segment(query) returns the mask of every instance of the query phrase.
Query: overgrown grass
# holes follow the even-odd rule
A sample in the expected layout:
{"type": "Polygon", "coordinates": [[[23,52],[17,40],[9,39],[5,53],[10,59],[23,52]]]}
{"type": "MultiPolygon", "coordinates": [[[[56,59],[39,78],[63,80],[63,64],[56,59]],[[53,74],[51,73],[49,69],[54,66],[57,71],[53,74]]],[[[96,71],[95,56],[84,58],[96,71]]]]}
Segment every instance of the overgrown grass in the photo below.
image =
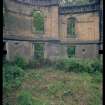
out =
{"type": "Polygon", "coordinates": [[[39,70],[29,72],[29,73],[25,75],[24,79],[24,83],[23,83],[21,88],[18,93],[21,91],[27,91],[32,95],[32,99],[36,101],[37,98],[37,104],[34,105],[43,105],[45,102],[45,105],[52,105],[50,104],[57,105],[101,105],[102,103],[102,88],[101,90],[102,84],[102,77],[101,73],[98,73],[97,76],[89,74],[90,73],[76,73],[72,72],[70,73],[62,71],[56,70],[58,71],[51,69],[53,70],[49,70],[37,69],[39,70]],[[40,79],[36,79],[37,75],[40,75],[40,79]]]}
{"type": "Polygon", "coordinates": [[[10,64],[6,63],[3,65],[3,87],[4,89],[9,91],[10,90],[12,89],[10,88],[15,88],[20,86],[22,81],[22,77],[24,76],[24,70],[18,66],[17,65],[13,65],[9,63],[10,64]]]}
{"type": "MultiPolygon", "coordinates": [[[[102,84],[102,74],[100,73],[97,74],[97,76],[89,74],[90,73],[78,73],[70,72],[70,73],[58,70],[44,69],[39,69],[37,70],[32,70],[29,72],[25,74],[24,79],[21,86],[16,94],[15,99],[16,97],[16,105],[28,105],[26,104],[30,103],[30,105],[82,105],[101,105],[102,103],[102,88],[101,90],[102,84]]],[[[12,95],[11,93],[10,95],[12,95]]]]}
{"type": "Polygon", "coordinates": [[[86,60],[74,58],[68,59],[64,59],[53,62],[46,60],[43,62],[44,66],[41,66],[44,68],[37,68],[37,66],[32,66],[34,65],[38,63],[39,62],[32,62],[34,63],[30,67],[34,68],[28,70],[24,69],[26,68],[28,64],[22,58],[18,57],[13,61],[15,62],[4,62],[3,67],[3,89],[5,93],[4,96],[4,104],[2,105],[102,105],[102,62],[99,62],[101,61],[97,59],[91,60],[86,60]],[[49,69],[49,67],[51,63],[51,67],[49,69]]]}
{"type": "Polygon", "coordinates": [[[92,74],[99,72],[103,73],[102,72],[103,68],[102,69],[103,65],[102,67],[102,61],[101,61],[98,59],[81,59],[73,58],[69,58],[67,59],[61,59],[57,61],[56,62],[55,67],[58,69],[63,70],[69,72],[81,72],[79,73],[83,72],[94,73],[92,74]]]}

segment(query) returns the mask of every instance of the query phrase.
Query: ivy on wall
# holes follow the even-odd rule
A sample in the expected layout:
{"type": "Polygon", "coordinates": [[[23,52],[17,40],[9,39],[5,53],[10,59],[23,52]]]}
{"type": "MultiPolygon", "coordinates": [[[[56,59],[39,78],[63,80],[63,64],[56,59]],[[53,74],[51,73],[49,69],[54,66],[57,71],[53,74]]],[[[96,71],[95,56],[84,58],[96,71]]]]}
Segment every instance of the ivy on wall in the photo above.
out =
{"type": "Polygon", "coordinates": [[[75,37],[75,33],[76,35],[75,30],[75,19],[74,18],[70,18],[69,20],[68,18],[67,29],[67,33],[69,37],[75,37]]]}
{"type": "Polygon", "coordinates": [[[42,43],[35,43],[34,46],[34,58],[38,60],[39,61],[43,59],[44,57],[44,44],[42,43]]]}
{"type": "Polygon", "coordinates": [[[33,18],[34,30],[35,33],[43,33],[44,31],[44,18],[43,14],[39,11],[34,11],[32,15],[33,15],[33,18]]]}

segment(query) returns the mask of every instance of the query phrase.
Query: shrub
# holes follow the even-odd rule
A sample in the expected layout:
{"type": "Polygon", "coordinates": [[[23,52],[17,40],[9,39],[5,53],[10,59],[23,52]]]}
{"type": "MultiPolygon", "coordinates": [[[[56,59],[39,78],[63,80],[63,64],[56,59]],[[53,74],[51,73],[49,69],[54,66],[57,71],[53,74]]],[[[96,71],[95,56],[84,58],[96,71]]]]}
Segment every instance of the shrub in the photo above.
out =
{"type": "Polygon", "coordinates": [[[93,73],[101,72],[102,74],[103,67],[102,69],[103,65],[102,67],[102,62],[99,61],[101,60],[95,59],[89,63],[92,63],[90,64],[91,66],[91,71],[88,72],[93,73]]]}
{"type": "Polygon", "coordinates": [[[17,98],[18,102],[19,105],[33,105],[33,101],[32,103],[33,99],[32,101],[32,96],[29,92],[25,91],[21,91],[17,98]]]}
{"type": "Polygon", "coordinates": [[[56,61],[56,65],[55,63],[57,69],[58,69],[70,72],[86,72],[91,73],[102,72],[102,64],[99,59],[92,59],[94,60],[88,59],[81,59],[73,58],[69,58],[67,59],[63,59],[56,61]]]}
{"type": "Polygon", "coordinates": [[[24,69],[27,64],[28,64],[25,59],[19,56],[16,56],[13,62],[15,64],[20,67],[24,69]]]}
{"type": "Polygon", "coordinates": [[[11,88],[18,87],[21,85],[22,78],[24,74],[24,70],[19,67],[16,65],[14,65],[6,63],[6,64],[3,65],[3,88],[7,90],[9,89],[10,91],[11,88]]]}
{"type": "Polygon", "coordinates": [[[34,98],[33,98],[31,93],[26,91],[21,91],[18,96],[17,99],[19,105],[49,105],[49,102],[47,101],[34,98]]]}
{"type": "Polygon", "coordinates": [[[67,59],[58,59],[60,60],[56,60],[55,66],[56,68],[61,70],[68,69],[67,64],[68,66],[67,62],[67,59]]]}
{"type": "Polygon", "coordinates": [[[69,59],[62,59],[57,61],[56,66],[57,68],[63,70],[71,72],[70,71],[78,72],[82,70],[83,68],[81,64],[80,65],[80,61],[79,63],[78,60],[74,58],[69,58],[71,59],[67,58],[69,59]],[[77,70],[77,68],[78,68],[78,69],[77,70]]]}

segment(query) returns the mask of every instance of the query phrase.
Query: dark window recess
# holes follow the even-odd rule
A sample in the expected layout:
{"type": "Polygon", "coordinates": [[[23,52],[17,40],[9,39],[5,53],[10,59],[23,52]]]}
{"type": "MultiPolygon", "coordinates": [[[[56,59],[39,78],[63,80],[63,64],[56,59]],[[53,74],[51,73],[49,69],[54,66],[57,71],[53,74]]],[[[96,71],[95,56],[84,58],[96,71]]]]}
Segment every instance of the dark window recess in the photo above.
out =
{"type": "Polygon", "coordinates": [[[74,57],[75,55],[75,47],[73,46],[67,48],[68,57],[74,57]]]}
{"type": "Polygon", "coordinates": [[[99,54],[103,54],[103,50],[99,50],[99,54]]]}
{"type": "Polygon", "coordinates": [[[20,43],[18,42],[13,43],[16,45],[17,45],[20,43]]]}
{"type": "Polygon", "coordinates": [[[83,54],[87,51],[84,49],[82,49],[83,54]]]}
{"type": "Polygon", "coordinates": [[[44,57],[44,43],[35,43],[34,46],[34,59],[37,59],[37,61],[41,61],[44,57]]]}

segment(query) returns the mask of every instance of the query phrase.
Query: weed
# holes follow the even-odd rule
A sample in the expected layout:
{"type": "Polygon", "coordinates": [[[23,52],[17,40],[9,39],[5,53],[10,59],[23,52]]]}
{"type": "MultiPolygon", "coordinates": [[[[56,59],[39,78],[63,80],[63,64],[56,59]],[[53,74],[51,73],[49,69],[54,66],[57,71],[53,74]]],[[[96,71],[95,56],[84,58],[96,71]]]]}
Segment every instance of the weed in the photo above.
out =
{"type": "Polygon", "coordinates": [[[18,102],[19,105],[33,105],[33,102],[31,93],[30,93],[27,91],[21,91],[18,96],[17,98],[18,102]]]}
{"type": "Polygon", "coordinates": [[[7,90],[11,90],[11,88],[19,87],[21,84],[24,73],[24,70],[19,67],[16,65],[8,64],[4,64],[3,67],[3,88],[7,90]]]}
{"type": "Polygon", "coordinates": [[[103,68],[102,67],[102,61],[101,63],[99,59],[94,59],[92,60],[88,59],[82,60],[84,59],[70,58],[68,59],[63,59],[56,61],[56,68],[62,70],[70,72],[86,72],[91,73],[102,72],[103,68]]]}
{"type": "Polygon", "coordinates": [[[28,63],[29,62],[25,62],[27,61],[23,58],[19,56],[16,56],[13,61],[13,63],[22,68],[23,70],[25,67],[28,63]]]}

